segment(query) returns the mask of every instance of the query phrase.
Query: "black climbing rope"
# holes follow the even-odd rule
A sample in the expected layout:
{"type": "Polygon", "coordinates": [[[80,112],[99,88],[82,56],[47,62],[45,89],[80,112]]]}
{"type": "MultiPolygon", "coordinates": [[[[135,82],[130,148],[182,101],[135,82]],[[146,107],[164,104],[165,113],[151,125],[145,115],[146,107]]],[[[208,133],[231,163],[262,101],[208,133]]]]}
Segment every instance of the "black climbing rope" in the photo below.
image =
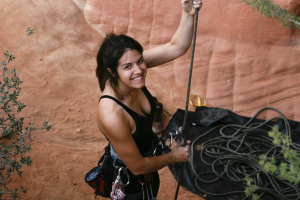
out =
{"type": "MultiPolygon", "coordinates": [[[[190,95],[190,91],[192,76],[193,65],[195,48],[197,32],[198,17],[199,9],[198,7],[196,10],[195,18],[194,29],[192,45],[192,49],[190,66],[188,84],[187,90],[186,103],[185,110],[184,119],[182,127],[182,136],[185,143],[186,141],[184,137],[184,132],[186,124],[188,109],[189,99],[190,95]]],[[[177,200],[179,190],[180,186],[181,178],[183,172],[184,166],[181,166],[180,173],[176,190],[175,197],[174,199],[177,200]]],[[[183,165],[185,164],[184,162],[183,165]]]]}
{"type": "Polygon", "coordinates": [[[243,195],[245,193],[244,188],[247,187],[245,179],[246,176],[251,177],[257,187],[257,193],[262,196],[266,194],[278,199],[291,200],[296,200],[300,199],[300,189],[299,184],[293,184],[286,180],[284,180],[275,175],[264,170],[258,161],[261,154],[265,154],[267,158],[274,158],[277,163],[284,163],[289,164],[284,157],[279,146],[273,145],[273,140],[268,136],[268,132],[272,129],[273,122],[280,120],[283,122],[282,129],[290,141],[291,148],[300,153],[300,145],[292,142],[291,129],[288,121],[280,111],[274,108],[266,107],[257,112],[248,122],[243,125],[232,124],[226,125],[220,125],[213,128],[197,137],[191,144],[190,165],[195,178],[194,183],[198,190],[207,195],[218,196],[223,198],[227,195],[234,195],[239,194],[243,195]],[[208,188],[210,184],[214,185],[219,181],[225,181],[230,184],[235,185],[242,190],[213,193],[215,192],[207,191],[200,187],[204,185],[208,188]],[[263,122],[254,122],[254,120],[263,110],[274,110],[280,115],[263,122]],[[194,160],[200,157],[200,166],[199,159],[195,166],[194,160]],[[217,133],[219,135],[209,135],[217,133]],[[201,164],[206,167],[201,168],[201,164]]]}
{"type": "Polygon", "coordinates": [[[195,19],[194,30],[193,37],[192,48],[191,57],[190,66],[188,82],[187,93],[186,100],[185,111],[183,124],[182,128],[183,127],[182,131],[183,133],[186,125],[186,123],[188,110],[188,106],[189,102],[190,92],[192,76],[193,67],[194,57],[196,41],[197,29],[198,19],[198,15],[199,9],[200,8],[196,9],[195,19]]]}

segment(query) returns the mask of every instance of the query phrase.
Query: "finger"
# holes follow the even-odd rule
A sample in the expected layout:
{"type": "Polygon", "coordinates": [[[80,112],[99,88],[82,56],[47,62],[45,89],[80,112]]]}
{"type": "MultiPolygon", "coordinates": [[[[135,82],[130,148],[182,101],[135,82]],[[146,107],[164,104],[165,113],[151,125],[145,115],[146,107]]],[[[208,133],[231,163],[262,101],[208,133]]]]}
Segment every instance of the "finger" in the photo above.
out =
{"type": "Polygon", "coordinates": [[[185,162],[187,162],[189,159],[189,154],[187,154],[185,158],[185,162]]]}
{"type": "Polygon", "coordinates": [[[193,4],[194,8],[200,8],[202,5],[202,1],[200,0],[197,0],[193,1],[193,4]]]}
{"type": "Polygon", "coordinates": [[[184,5],[186,5],[190,2],[187,0],[183,0],[182,3],[184,5]]]}
{"type": "Polygon", "coordinates": [[[184,141],[181,141],[177,143],[176,144],[174,147],[175,148],[182,147],[184,145],[184,141]]]}
{"type": "Polygon", "coordinates": [[[185,147],[189,153],[190,149],[190,145],[191,141],[189,139],[187,142],[186,140],[186,145],[185,147]]]}
{"type": "Polygon", "coordinates": [[[187,151],[189,154],[190,150],[189,145],[187,148],[187,151]]]}

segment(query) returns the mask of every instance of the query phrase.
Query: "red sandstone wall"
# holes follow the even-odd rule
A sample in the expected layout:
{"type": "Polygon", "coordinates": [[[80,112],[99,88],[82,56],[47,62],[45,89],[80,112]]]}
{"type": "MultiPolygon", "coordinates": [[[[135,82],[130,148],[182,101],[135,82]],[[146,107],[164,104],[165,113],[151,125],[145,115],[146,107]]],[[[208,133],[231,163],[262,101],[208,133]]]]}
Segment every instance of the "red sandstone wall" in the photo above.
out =
{"type": "MultiPolygon", "coordinates": [[[[192,84],[192,93],[200,95],[210,106],[226,108],[243,115],[251,116],[260,109],[266,106],[274,107],[282,111],[289,119],[300,120],[300,32],[288,30],[275,20],[267,19],[247,5],[238,0],[210,0],[203,2],[203,7],[199,14],[197,41],[192,84]]],[[[112,1],[84,0],[74,0],[83,11],[86,21],[103,36],[107,32],[125,33],[137,39],[147,48],[168,41],[176,29],[180,19],[181,12],[180,1],[166,1],[116,0],[112,1]]],[[[190,51],[187,55],[155,71],[148,81],[148,85],[164,104],[174,112],[177,108],[184,108],[189,65],[190,51]]],[[[300,7],[296,0],[276,0],[274,2],[290,10],[295,10],[300,7]]]]}
{"type": "MultiPolygon", "coordinates": [[[[0,36],[0,53],[8,50],[12,52],[23,38],[27,27],[34,28],[35,33],[26,40],[15,54],[16,58],[8,67],[18,68],[23,85],[20,98],[27,106],[22,115],[26,120],[38,125],[42,120],[56,124],[50,133],[43,132],[33,141],[30,156],[34,159],[31,167],[25,167],[22,177],[14,178],[12,185],[23,185],[28,189],[28,193],[22,195],[22,199],[38,200],[43,199],[79,200],[86,199],[95,199],[91,189],[83,181],[84,174],[95,165],[107,142],[96,126],[94,113],[100,94],[94,72],[96,65],[95,58],[99,44],[105,32],[112,31],[119,33],[125,33],[136,38],[147,48],[168,41],[178,26],[181,10],[180,1],[120,0],[107,1],[95,0],[58,0],[54,1],[44,0],[35,1],[31,0],[14,1],[8,0],[0,0],[0,19],[1,23],[0,36]]],[[[192,93],[200,95],[211,106],[227,108],[241,114],[251,116],[264,106],[272,106],[281,110],[288,118],[300,121],[300,33],[287,30],[278,22],[265,18],[237,0],[206,0],[199,16],[199,21],[192,87],[192,93]]],[[[184,109],[190,56],[190,52],[181,58],[162,67],[149,70],[147,84],[149,88],[167,108],[173,112],[178,108],[184,109]]],[[[164,168],[159,172],[161,177],[161,188],[158,196],[158,200],[173,199],[177,183],[168,169],[164,168]]],[[[180,188],[179,199],[198,200],[197,196],[180,188]]],[[[296,8],[296,1],[280,0],[279,3],[292,9],[296,8]]],[[[2,53],[0,59],[5,60],[2,53]]]]}

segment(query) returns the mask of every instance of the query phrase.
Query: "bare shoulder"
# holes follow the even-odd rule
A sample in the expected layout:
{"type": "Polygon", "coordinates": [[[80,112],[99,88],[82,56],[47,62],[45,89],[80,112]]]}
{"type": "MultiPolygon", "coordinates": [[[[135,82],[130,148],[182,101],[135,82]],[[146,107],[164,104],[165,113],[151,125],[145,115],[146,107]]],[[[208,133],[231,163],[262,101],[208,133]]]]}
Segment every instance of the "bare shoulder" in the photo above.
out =
{"type": "Polygon", "coordinates": [[[124,115],[124,113],[122,107],[112,100],[107,98],[103,98],[98,104],[97,116],[97,120],[100,124],[101,125],[106,125],[107,123],[112,124],[116,121],[123,120],[121,119],[125,120],[124,115]]]}
{"type": "Polygon", "coordinates": [[[97,111],[97,124],[100,130],[106,137],[111,138],[118,137],[122,136],[120,134],[125,132],[126,133],[127,132],[123,130],[128,130],[129,133],[130,131],[130,127],[127,116],[122,107],[112,100],[107,98],[103,98],[98,104],[97,111]]]}

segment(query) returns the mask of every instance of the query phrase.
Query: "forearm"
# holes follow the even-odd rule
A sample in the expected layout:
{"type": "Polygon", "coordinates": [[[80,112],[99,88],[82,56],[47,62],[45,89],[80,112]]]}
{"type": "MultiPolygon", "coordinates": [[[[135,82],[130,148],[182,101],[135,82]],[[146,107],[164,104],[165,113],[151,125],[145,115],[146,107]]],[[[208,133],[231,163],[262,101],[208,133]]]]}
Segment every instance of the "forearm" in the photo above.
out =
{"type": "Polygon", "coordinates": [[[177,30],[173,36],[170,42],[170,45],[174,47],[176,54],[177,52],[177,57],[181,56],[185,53],[186,53],[190,46],[193,38],[194,24],[194,16],[191,15],[183,11],[180,23],[177,30]]]}
{"type": "Polygon", "coordinates": [[[193,36],[194,24],[194,16],[191,15],[183,11],[180,23],[175,33],[169,42],[163,45],[153,48],[144,51],[144,56],[145,60],[147,63],[147,67],[151,68],[152,67],[160,65],[173,60],[181,56],[185,53],[186,53],[189,48],[190,47],[193,36]]]}
{"type": "Polygon", "coordinates": [[[173,152],[170,152],[159,156],[153,157],[144,157],[141,162],[136,164],[134,168],[135,169],[130,169],[133,174],[136,175],[145,174],[153,172],[158,170],[170,164],[175,162],[176,158],[173,152]]]}

